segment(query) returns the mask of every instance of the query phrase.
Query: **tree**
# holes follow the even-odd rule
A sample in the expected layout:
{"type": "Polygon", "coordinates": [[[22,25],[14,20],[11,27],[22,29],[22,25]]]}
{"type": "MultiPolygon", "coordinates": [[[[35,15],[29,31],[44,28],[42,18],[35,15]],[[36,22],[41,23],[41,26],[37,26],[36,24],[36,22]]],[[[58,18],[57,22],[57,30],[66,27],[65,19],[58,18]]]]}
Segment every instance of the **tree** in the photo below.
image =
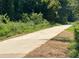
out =
{"type": "Polygon", "coordinates": [[[58,19],[57,17],[58,21],[57,19],[58,22],[63,24],[67,24],[68,20],[67,19],[69,15],[69,11],[70,12],[68,8],[68,1],[66,0],[59,0],[59,1],[61,5],[60,9],[58,11],[58,19]]]}
{"type": "Polygon", "coordinates": [[[41,12],[42,13],[44,18],[48,20],[46,21],[49,21],[51,23],[60,22],[58,23],[66,24],[67,23],[67,19],[70,19],[70,17],[73,17],[72,12],[73,8],[72,10],[70,9],[71,5],[68,9],[68,5],[69,1],[67,0],[0,0],[0,4],[1,2],[0,7],[0,13],[2,14],[6,14],[12,19],[15,21],[20,19],[21,18],[23,13],[25,13],[32,14],[33,12],[36,13],[40,13],[41,12]]]}

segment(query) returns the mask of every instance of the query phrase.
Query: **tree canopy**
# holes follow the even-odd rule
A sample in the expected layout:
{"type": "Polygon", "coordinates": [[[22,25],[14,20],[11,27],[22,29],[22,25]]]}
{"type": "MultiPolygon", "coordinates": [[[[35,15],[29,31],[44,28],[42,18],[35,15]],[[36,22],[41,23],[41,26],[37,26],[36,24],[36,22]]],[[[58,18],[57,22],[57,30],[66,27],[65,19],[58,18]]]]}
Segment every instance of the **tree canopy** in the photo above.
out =
{"type": "Polygon", "coordinates": [[[0,0],[0,14],[7,14],[11,19],[15,20],[19,20],[22,16],[23,12],[24,13],[32,14],[33,12],[36,13],[42,13],[44,18],[48,20],[49,22],[53,21],[54,22],[58,22],[65,23],[69,20],[73,20],[75,15],[75,19],[76,17],[78,20],[79,13],[78,9],[79,11],[78,5],[79,7],[78,1],[79,3],[79,0],[0,0]]]}

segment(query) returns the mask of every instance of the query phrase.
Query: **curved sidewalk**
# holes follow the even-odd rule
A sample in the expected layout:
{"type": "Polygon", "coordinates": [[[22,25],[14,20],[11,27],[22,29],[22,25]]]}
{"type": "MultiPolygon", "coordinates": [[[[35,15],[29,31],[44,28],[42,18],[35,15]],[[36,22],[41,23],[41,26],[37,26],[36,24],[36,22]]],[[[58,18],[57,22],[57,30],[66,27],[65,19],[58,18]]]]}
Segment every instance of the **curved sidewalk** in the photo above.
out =
{"type": "Polygon", "coordinates": [[[58,35],[58,34],[62,32],[66,29],[70,27],[72,25],[63,25],[61,26],[57,26],[50,28],[42,30],[32,33],[28,34],[18,37],[6,40],[2,42],[0,42],[0,57],[5,57],[3,58],[7,57],[5,58],[10,57],[15,58],[20,57],[24,57],[24,56],[38,47],[39,47],[43,44],[44,44],[49,40],[53,38],[58,35]]]}

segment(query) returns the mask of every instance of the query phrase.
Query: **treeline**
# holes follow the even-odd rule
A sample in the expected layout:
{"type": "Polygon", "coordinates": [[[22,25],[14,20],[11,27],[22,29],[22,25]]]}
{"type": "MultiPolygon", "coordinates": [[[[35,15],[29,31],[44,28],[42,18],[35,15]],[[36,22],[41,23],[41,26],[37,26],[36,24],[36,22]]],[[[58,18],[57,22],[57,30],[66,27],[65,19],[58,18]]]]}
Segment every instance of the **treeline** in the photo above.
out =
{"type": "Polygon", "coordinates": [[[30,14],[35,13],[39,13],[37,14],[42,13],[44,18],[48,20],[47,21],[51,22],[50,23],[54,22],[52,23],[57,22],[64,24],[66,24],[68,20],[69,21],[73,21],[74,19],[78,19],[79,17],[78,18],[79,10],[78,12],[79,8],[78,10],[79,3],[78,5],[78,0],[0,0],[0,14],[5,15],[3,14],[7,14],[10,18],[12,20],[16,21],[21,19],[22,18],[22,14],[25,13],[32,15],[30,14]]]}

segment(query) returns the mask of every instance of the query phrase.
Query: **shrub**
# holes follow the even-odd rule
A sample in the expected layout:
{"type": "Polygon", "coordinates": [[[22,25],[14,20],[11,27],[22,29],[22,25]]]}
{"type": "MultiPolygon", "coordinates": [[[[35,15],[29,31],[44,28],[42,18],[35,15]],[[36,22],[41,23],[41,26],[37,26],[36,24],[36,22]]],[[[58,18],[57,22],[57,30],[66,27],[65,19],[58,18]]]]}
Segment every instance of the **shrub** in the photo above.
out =
{"type": "Polygon", "coordinates": [[[45,22],[46,22],[46,19],[44,19],[42,13],[36,14],[38,13],[33,13],[30,15],[26,13],[25,14],[23,13],[21,21],[27,23],[31,23],[31,25],[38,24],[45,22]]]}
{"type": "Polygon", "coordinates": [[[77,50],[79,47],[79,43],[73,42],[69,45],[69,48],[70,50],[75,49],[77,50]]]}
{"type": "Polygon", "coordinates": [[[22,14],[22,19],[21,20],[22,22],[26,22],[30,21],[30,17],[29,14],[25,13],[22,14]]]}
{"type": "Polygon", "coordinates": [[[6,15],[0,15],[0,23],[5,23],[5,24],[9,22],[10,18],[5,14],[6,15]]]}
{"type": "Polygon", "coordinates": [[[43,21],[47,19],[44,19],[42,14],[41,13],[37,14],[38,13],[32,13],[31,17],[30,15],[31,20],[36,24],[39,24],[45,22],[43,21]]]}
{"type": "Polygon", "coordinates": [[[74,49],[70,51],[69,54],[70,57],[74,58],[78,56],[78,51],[74,49]]]}
{"type": "Polygon", "coordinates": [[[36,31],[42,29],[46,28],[50,26],[49,22],[45,19],[42,18],[42,14],[40,13],[41,14],[33,13],[32,15],[24,14],[23,13],[24,17],[23,15],[22,21],[16,22],[12,21],[8,21],[10,20],[7,16],[3,15],[0,15],[0,39],[4,39],[4,37],[6,38],[17,34],[28,33],[36,31]],[[5,24],[3,21],[4,19],[6,22],[5,24]],[[2,36],[3,38],[1,38],[2,36]]]}
{"type": "Polygon", "coordinates": [[[72,57],[79,57],[79,24],[78,22],[75,26],[74,32],[75,34],[75,38],[72,42],[72,44],[70,44],[70,49],[69,56],[72,57]],[[75,49],[75,50],[74,51],[74,49],[75,49]]]}

